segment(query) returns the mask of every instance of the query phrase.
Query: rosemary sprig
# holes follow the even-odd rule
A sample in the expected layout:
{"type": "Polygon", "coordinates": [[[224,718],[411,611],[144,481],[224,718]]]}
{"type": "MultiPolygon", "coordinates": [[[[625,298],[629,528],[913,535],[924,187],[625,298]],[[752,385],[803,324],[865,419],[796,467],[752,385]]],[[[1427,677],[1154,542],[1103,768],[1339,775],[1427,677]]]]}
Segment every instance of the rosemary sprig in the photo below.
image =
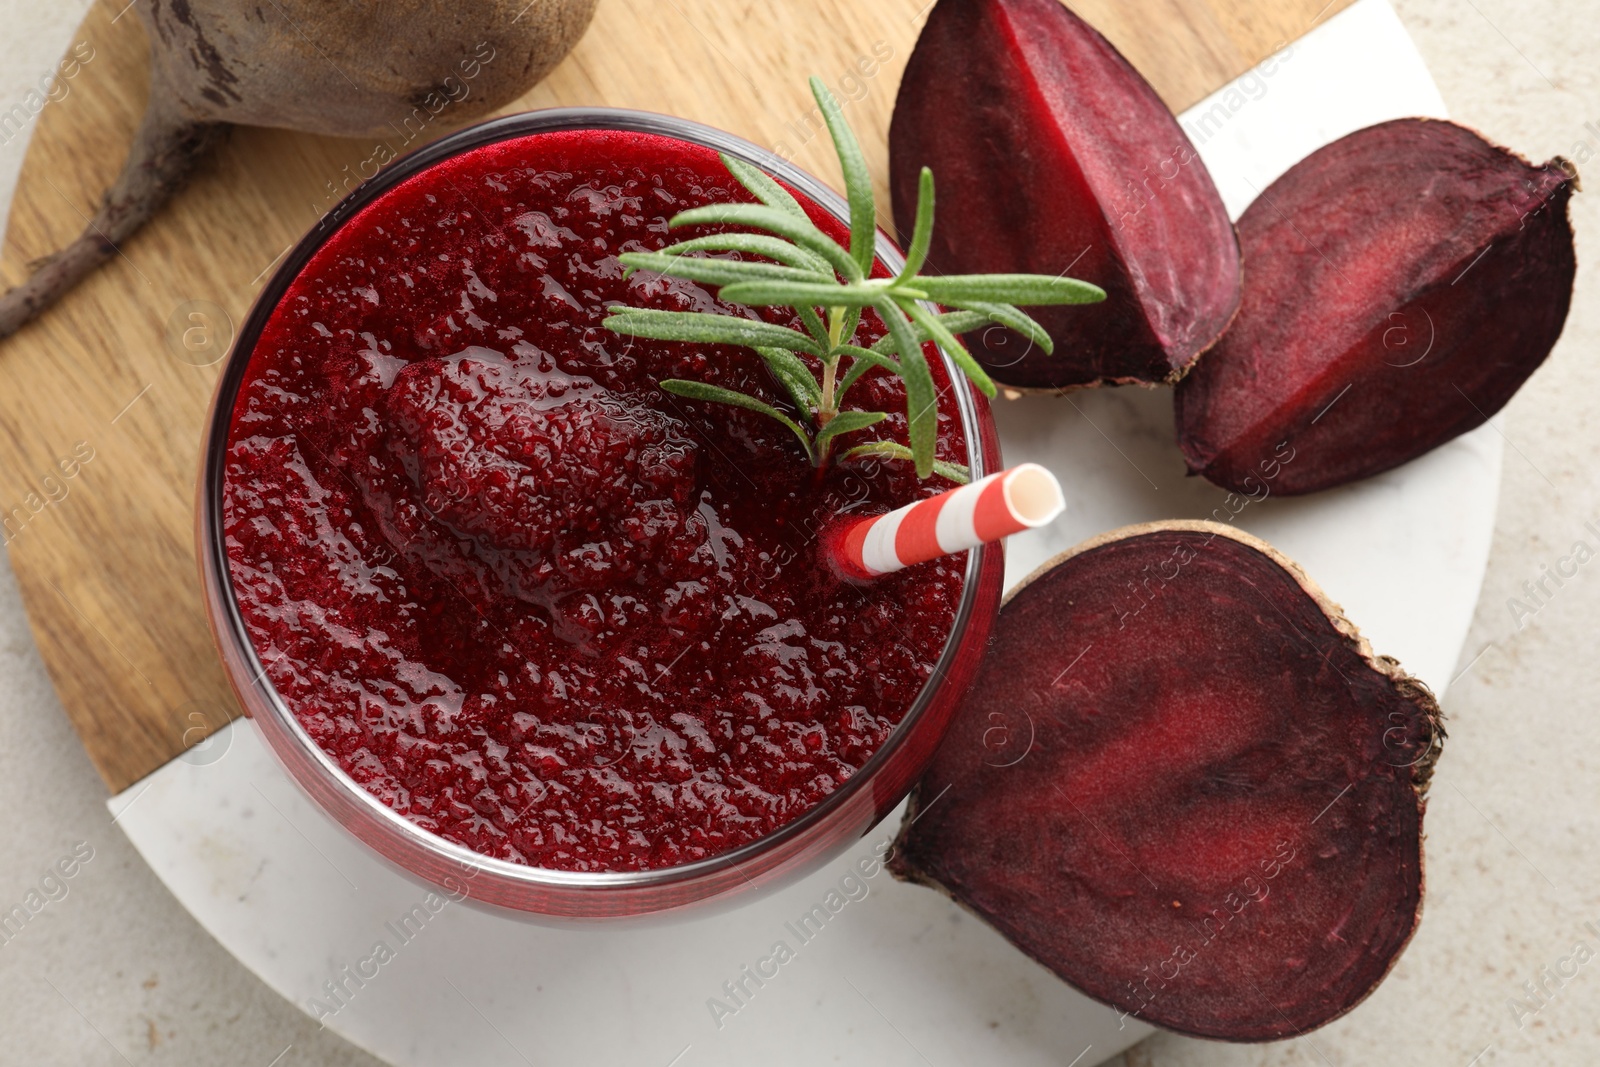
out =
{"type": "Polygon", "coordinates": [[[1054,347],[1046,330],[1016,306],[1094,303],[1106,299],[1100,287],[1070,278],[1025,274],[922,276],[931,242],[935,202],[933,174],[925,167],[921,173],[915,223],[903,270],[894,278],[871,278],[876,252],[876,206],[864,155],[834,96],[815,76],[809,82],[833,141],[845,180],[850,218],[848,248],[824,234],[780,183],[751,164],[724,154],[720,158],[732,176],[759,201],[710,205],[685,211],[669,220],[672,227],[708,224],[741,226],[757,232],[731,232],[679,242],[655,252],[629,252],[618,257],[630,272],[642,270],[718,287],[718,298],[729,303],[793,308],[805,332],[739,316],[615,306],[604,324],[616,333],[649,339],[743,346],[756,350],[795,408],[793,416],[755,397],[700,381],[665,379],[659,385],[672,394],[738,407],[771,417],[794,432],[814,466],[826,464],[838,437],[863,430],[887,418],[886,413],[842,409],[849,388],[875,366],[901,377],[906,391],[909,446],[881,439],[847,449],[845,458],[868,456],[913,461],[919,477],[935,475],[966,481],[966,468],[934,460],[938,396],[922,347],[929,340],[941,347],[980,391],[992,398],[996,387],[956,335],[993,323],[1012,328],[1050,353],[1054,347]],[[869,348],[854,343],[863,313],[876,312],[888,331],[869,348]],[[729,259],[718,253],[760,257],[729,259]],[[935,312],[929,301],[952,310],[935,312]]]}

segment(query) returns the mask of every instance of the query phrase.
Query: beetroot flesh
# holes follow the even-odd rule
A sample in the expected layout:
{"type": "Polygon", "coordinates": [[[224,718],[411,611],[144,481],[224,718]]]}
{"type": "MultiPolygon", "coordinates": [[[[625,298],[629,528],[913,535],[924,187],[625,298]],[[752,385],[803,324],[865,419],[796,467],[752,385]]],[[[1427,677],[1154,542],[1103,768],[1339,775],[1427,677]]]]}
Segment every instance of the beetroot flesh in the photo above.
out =
{"type": "Polygon", "coordinates": [[[1152,1024],[1192,1035],[1236,1041],[1281,1040],[1320,1026],[1352,1008],[1382,980],[1414,931],[1422,902],[1422,797],[1444,734],[1429,691],[1371,649],[1296,566],[1263,543],[1216,524],[1184,522],[1125,528],[1094,540],[1041,568],[1005,603],[981,672],[911,803],[890,865],[898,876],[944,890],[1043,965],[1088,995],[1152,1024]]]}
{"type": "Polygon", "coordinates": [[[1051,356],[999,326],[964,338],[995,380],[1016,388],[1045,390],[1098,384],[1173,382],[1219,336],[1239,305],[1240,265],[1237,238],[1211,177],[1181,127],[1153,89],[1107,40],[1056,0],[940,0],[933,9],[904,73],[890,129],[890,181],[896,225],[903,236],[912,230],[920,169],[929,165],[937,176],[938,211],[928,265],[929,273],[1032,272],[1081,278],[1105,288],[1108,300],[1091,308],[1060,307],[1029,309],[1052,335],[1057,350],[1051,356]]]}
{"type": "Polygon", "coordinates": [[[1247,493],[1261,486],[1261,466],[1283,445],[1296,457],[1272,478],[1272,492],[1294,495],[1325,489],[1394,468],[1479,425],[1501,408],[1546,357],[1560,334],[1571,298],[1575,261],[1568,206],[1575,182],[1560,159],[1537,167],[1454,123],[1407,118],[1360,130],[1310,155],[1267,188],[1238,222],[1246,265],[1243,303],[1224,338],[1181,383],[1174,399],[1179,442],[1191,470],[1226,488],[1247,493]]]}

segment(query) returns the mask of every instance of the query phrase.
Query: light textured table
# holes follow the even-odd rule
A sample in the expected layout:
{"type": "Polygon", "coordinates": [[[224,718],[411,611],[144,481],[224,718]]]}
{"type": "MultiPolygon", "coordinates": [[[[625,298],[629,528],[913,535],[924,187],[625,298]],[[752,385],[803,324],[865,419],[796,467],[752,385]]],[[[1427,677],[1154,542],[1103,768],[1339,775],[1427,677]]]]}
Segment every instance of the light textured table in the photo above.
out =
{"type": "MultiPolygon", "coordinates": [[[[1504,429],[1510,443],[1495,551],[1460,679],[1445,698],[1455,734],[1437,779],[1430,819],[1430,900],[1420,937],[1372,1003],[1328,1032],[1335,1062],[1461,1064],[1600,1062],[1600,961],[1546,983],[1554,997],[1520,1029],[1507,1001],[1567,956],[1580,938],[1600,949],[1585,920],[1600,926],[1600,854],[1594,846],[1600,783],[1589,694],[1600,680],[1600,659],[1593,654],[1593,620],[1600,617],[1600,568],[1582,568],[1518,628],[1506,602],[1583,539],[1600,546],[1583,524],[1600,518],[1593,468],[1600,452],[1590,411],[1600,402],[1600,371],[1591,365],[1600,295],[1587,265],[1567,333],[1552,362],[1514,403],[1504,429]]],[[[17,939],[0,947],[0,1062],[110,1064],[125,1062],[291,1064],[372,1062],[338,1044],[240,969],[193,924],[133,854],[102,808],[103,791],[56,706],[7,574],[0,574],[0,802],[11,816],[0,836],[0,910],[21,899],[80,841],[94,848],[94,856],[17,939]]],[[[1595,3],[1396,0],[1455,116],[1534,156],[1600,154],[1600,80],[1593,67],[1595,3]]],[[[0,111],[21,98],[70,40],[79,5],[0,0],[0,111]]],[[[1129,1055],[1133,1064],[1290,1064],[1323,1062],[1316,1035],[1297,1044],[1239,1048],[1158,1037],[1129,1055]]],[[[1583,262],[1600,216],[1591,194],[1574,204],[1583,262]]],[[[0,207],[4,206],[23,146],[20,138],[0,147],[0,207]]]]}

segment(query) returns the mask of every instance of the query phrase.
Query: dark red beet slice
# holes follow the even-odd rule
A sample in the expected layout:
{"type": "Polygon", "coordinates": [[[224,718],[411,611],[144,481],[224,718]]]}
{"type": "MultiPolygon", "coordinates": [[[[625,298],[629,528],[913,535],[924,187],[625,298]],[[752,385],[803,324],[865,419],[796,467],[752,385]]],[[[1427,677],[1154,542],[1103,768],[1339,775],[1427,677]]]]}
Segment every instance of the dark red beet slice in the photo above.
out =
{"type": "Polygon", "coordinates": [[[1000,327],[965,338],[995,380],[1019,389],[1047,389],[1113,383],[1174,381],[1219,336],[1238,306],[1240,265],[1236,235],[1210,176],[1181,127],[1149,84],[1103,37],[1056,0],[939,0],[910,59],[898,95],[890,132],[891,187],[896,225],[904,236],[912,231],[920,169],[931,166],[937,178],[937,210],[929,272],[1062,272],[1100,285],[1109,294],[1103,305],[1029,309],[1050,332],[1057,350],[1050,356],[1000,327]]]}
{"type": "Polygon", "coordinates": [[[982,670],[914,797],[891,864],[898,876],[941,888],[992,925],[1025,952],[1087,994],[1153,1024],[1193,1035],[1240,1041],[1283,1039],[1324,1024],[1359,1003],[1385,975],[1415,929],[1422,897],[1421,799],[1444,736],[1430,692],[1369,646],[1296,566],[1264,543],[1212,523],[1176,522],[1126,528],[1089,542],[1036,572],[1002,609],[982,670]]]}
{"type": "Polygon", "coordinates": [[[1561,159],[1537,167],[1460,126],[1437,120],[1405,119],[1360,130],[1307,157],[1268,187],[1238,222],[1246,262],[1243,306],[1225,336],[1180,385],[1175,400],[1179,442],[1191,470],[1230,490],[1297,494],[1317,491],[1394,468],[1479,425],[1503,406],[1546,357],[1562,330],[1571,296],[1576,261],[1567,206],[1576,184],[1561,159]],[[1272,457],[1279,451],[1295,457],[1278,471],[1272,457]]]}

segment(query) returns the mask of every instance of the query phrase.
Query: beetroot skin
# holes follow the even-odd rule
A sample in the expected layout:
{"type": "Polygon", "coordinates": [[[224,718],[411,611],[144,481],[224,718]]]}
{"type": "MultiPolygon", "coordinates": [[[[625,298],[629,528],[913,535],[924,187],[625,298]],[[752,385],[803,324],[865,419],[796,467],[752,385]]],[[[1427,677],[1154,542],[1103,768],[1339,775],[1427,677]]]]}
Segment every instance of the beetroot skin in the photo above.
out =
{"type": "Polygon", "coordinates": [[[939,0],[911,57],[898,95],[889,137],[894,216],[901,235],[912,231],[920,170],[926,164],[938,177],[938,212],[928,272],[1029,272],[1068,275],[1096,283],[1109,294],[1099,306],[1029,309],[1052,335],[1057,350],[1050,356],[999,326],[965,339],[994,379],[1014,388],[1044,390],[1111,383],[1175,381],[1223,331],[1240,302],[1240,262],[1236,235],[1211,178],[1179,124],[1155,92],[1107,40],[1056,0],[939,0]]]}
{"type": "Polygon", "coordinates": [[[982,670],[930,769],[915,791],[891,864],[897,875],[945,890],[1032,957],[1087,994],[1152,1024],[1192,1035],[1239,1041],[1280,1040],[1320,1026],[1352,1008],[1381,981],[1413,933],[1421,907],[1423,795],[1443,738],[1437,705],[1428,690],[1370,647],[1296,566],[1264,543],[1213,523],[1171,522],[1121,529],[1086,544],[1039,569],[1005,604],[982,670]]]}
{"type": "Polygon", "coordinates": [[[1273,479],[1272,492],[1301,495],[1390,470],[1479,425],[1501,408],[1547,356],[1564,327],[1576,266],[1567,206],[1576,184],[1562,159],[1536,167],[1457,124],[1408,118],[1358,131],[1312,154],[1274,182],[1242,216],[1239,226],[1246,266],[1243,306],[1223,339],[1179,386],[1175,401],[1179,442],[1191,471],[1236,492],[1260,487],[1260,465],[1285,446],[1297,457],[1273,479]]]}

